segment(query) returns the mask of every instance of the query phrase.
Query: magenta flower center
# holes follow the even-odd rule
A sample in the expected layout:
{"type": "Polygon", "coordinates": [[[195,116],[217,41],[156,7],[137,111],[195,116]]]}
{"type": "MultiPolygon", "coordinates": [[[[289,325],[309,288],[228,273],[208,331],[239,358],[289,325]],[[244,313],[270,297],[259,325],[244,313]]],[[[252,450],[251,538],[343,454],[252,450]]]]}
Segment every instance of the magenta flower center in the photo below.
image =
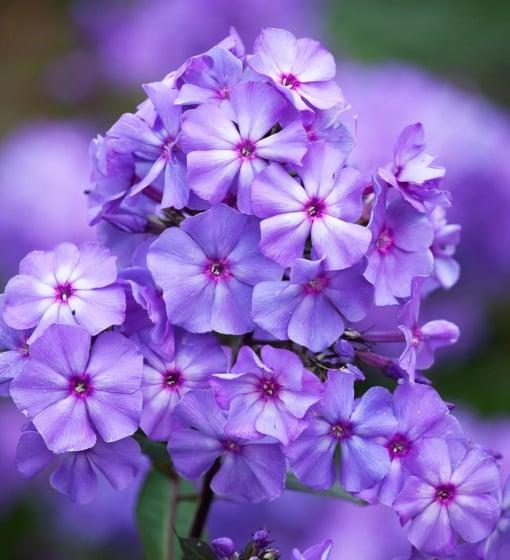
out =
{"type": "Polygon", "coordinates": [[[352,435],[352,427],[351,423],[347,421],[348,422],[341,422],[337,424],[331,426],[331,434],[334,438],[339,440],[347,438],[352,435]]]}
{"type": "Polygon", "coordinates": [[[328,284],[328,279],[321,276],[319,276],[309,281],[305,285],[305,291],[307,294],[318,293],[322,292],[328,284]]]}
{"type": "Polygon", "coordinates": [[[398,457],[404,457],[408,452],[410,448],[410,442],[402,435],[397,433],[387,445],[387,448],[389,452],[391,459],[398,457]]]}
{"type": "Polygon", "coordinates": [[[243,159],[252,159],[254,156],[256,148],[255,144],[249,140],[243,140],[241,144],[237,147],[237,150],[240,155],[243,159]]]}
{"type": "Polygon", "coordinates": [[[228,99],[230,96],[230,88],[226,86],[224,86],[217,90],[217,97],[220,99],[228,99]]]}
{"type": "Polygon", "coordinates": [[[73,295],[75,291],[72,287],[70,283],[66,282],[66,284],[58,285],[55,290],[56,295],[56,299],[64,303],[67,303],[68,299],[73,295]]]}
{"type": "Polygon", "coordinates": [[[456,492],[455,486],[451,484],[445,484],[437,487],[436,489],[435,500],[442,504],[446,505],[452,502],[455,497],[456,492]]]}
{"type": "Polygon", "coordinates": [[[278,398],[279,390],[280,392],[281,387],[275,380],[271,379],[263,379],[260,384],[259,390],[262,394],[265,400],[269,400],[278,398]]]}
{"type": "Polygon", "coordinates": [[[242,449],[240,445],[234,441],[230,440],[224,440],[220,443],[222,443],[224,449],[229,453],[240,454],[242,449]]]}
{"type": "Polygon", "coordinates": [[[312,197],[307,203],[304,208],[304,212],[305,211],[308,218],[312,221],[316,219],[321,218],[325,212],[326,208],[326,204],[323,200],[316,197],[312,197]]]}
{"type": "Polygon", "coordinates": [[[290,73],[286,74],[282,74],[280,77],[280,81],[283,86],[288,88],[291,89],[295,89],[299,87],[300,83],[300,82],[296,76],[290,73]]]}
{"type": "Polygon", "coordinates": [[[69,382],[70,390],[73,395],[78,398],[83,399],[90,395],[92,392],[92,386],[90,378],[87,374],[78,375],[72,376],[69,382]]]}
{"type": "Polygon", "coordinates": [[[376,246],[380,253],[385,254],[390,250],[393,245],[393,241],[392,237],[391,232],[388,228],[384,228],[381,232],[376,242],[376,246]]]}
{"type": "Polygon", "coordinates": [[[163,148],[163,158],[167,160],[170,159],[172,150],[173,150],[175,139],[173,138],[168,138],[165,142],[163,148]]]}
{"type": "Polygon", "coordinates": [[[182,384],[182,373],[176,369],[172,369],[165,372],[164,377],[164,388],[172,390],[178,389],[182,384]]]}
{"type": "Polygon", "coordinates": [[[206,269],[206,273],[210,279],[216,282],[229,278],[231,275],[227,262],[223,258],[222,260],[216,259],[214,260],[209,260],[206,269]]]}

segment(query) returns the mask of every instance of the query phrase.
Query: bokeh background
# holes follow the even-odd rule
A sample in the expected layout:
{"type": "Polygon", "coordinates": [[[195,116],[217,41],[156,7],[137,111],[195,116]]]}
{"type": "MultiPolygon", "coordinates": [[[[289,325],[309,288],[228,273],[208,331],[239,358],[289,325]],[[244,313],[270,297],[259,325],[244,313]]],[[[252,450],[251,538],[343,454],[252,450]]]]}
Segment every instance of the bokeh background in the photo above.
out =
{"type": "MultiPolygon", "coordinates": [[[[94,239],[94,233],[87,225],[85,191],[88,179],[88,145],[92,137],[107,130],[116,119],[143,99],[141,83],[157,80],[191,56],[208,49],[235,27],[249,48],[262,26],[286,27],[297,35],[319,38],[339,59],[338,80],[353,108],[346,115],[346,122],[356,131],[358,143],[351,162],[367,173],[391,160],[393,143],[404,125],[419,121],[424,123],[429,149],[447,169],[447,181],[455,202],[449,214],[450,221],[463,225],[463,240],[457,254],[462,267],[461,281],[448,292],[432,296],[425,309],[425,317],[450,319],[460,324],[462,336],[457,349],[445,351],[430,376],[445,399],[457,403],[466,429],[476,442],[503,453],[503,472],[510,472],[510,119],[510,50],[509,33],[510,3],[499,0],[430,0],[424,3],[395,0],[149,0],[1,0],[0,13],[0,290],[16,271],[19,260],[31,249],[49,249],[59,242],[94,239]]],[[[103,490],[97,500],[88,506],[75,506],[53,491],[44,479],[27,483],[14,471],[14,454],[22,420],[6,399],[0,401],[0,556],[7,559],[140,559],[141,555],[134,529],[133,507],[137,485],[119,493],[103,490]]],[[[272,524],[274,536],[285,543],[307,546],[329,536],[338,542],[334,558],[388,560],[406,552],[407,547],[392,513],[383,509],[367,509],[291,494],[277,504],[246,509],[217,503],[211,534],[233,531],[245,538],[262,523],[272,524]]]]}

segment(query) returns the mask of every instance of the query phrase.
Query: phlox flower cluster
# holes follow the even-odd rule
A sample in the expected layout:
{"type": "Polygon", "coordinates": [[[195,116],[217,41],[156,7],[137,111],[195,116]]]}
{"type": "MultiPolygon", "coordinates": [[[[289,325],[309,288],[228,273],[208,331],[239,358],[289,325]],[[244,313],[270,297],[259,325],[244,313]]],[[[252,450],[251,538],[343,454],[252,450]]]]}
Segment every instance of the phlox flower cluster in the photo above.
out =
{"type": "MultiPolygon", "coordinates": [[[[394,162],[374,170],[369,180],[348,163],[354,139],[341,119],[347,104],[335,80],[335,59],[319,42],[279,29],[264,29],[249,55],[235,32],[208,51],[191,58],[160,81],[144,85],[147,96],[135,112],[122,115],[106,134],[91,142],[90,223],[97,226],[99,243],[61,244],[52,251],[35,251],[26,256],[2,295],[0,386],[29,420],[18,447],[18,468],[29,477],[54,463],[51,485],[78,501],[91,500],[100,474],[116,488],[125,487],[136,474],[140,450],[131,436],[165,442],[176,473],[196,482],[205,475],[214,494],[255,503],[281,497],[290,473],[310,489],[327,490],[336,484],[368,502],[392,505],[417,551],[445,558],[466,542],[479,547],[495,531],[500,515],[498,466],[493,456],[468,442],[457,420],[421,371],[433,365],[435,349],[457,342],[458,327],[442,319],[422,324],[419,315],[421,297],[435,289],[454,285],[459,272],[454,256],[458,235],[447,235],[446,209],[452,202],[441,181],[446,171],[427,152],[421,123],[410,124],[395,141],[394,162]],[[363,366],[375,367],[393,380],[394,390],[364,384],[363,366]],[[377,331],[376,326],[381,308],[394,308],[394,324],[377,331]],[[400,345],[400,359],[389,358],[386,344],[400,345]]],[[[327,559],[332,545],[328,542],[293,557],[327,559]]]]}

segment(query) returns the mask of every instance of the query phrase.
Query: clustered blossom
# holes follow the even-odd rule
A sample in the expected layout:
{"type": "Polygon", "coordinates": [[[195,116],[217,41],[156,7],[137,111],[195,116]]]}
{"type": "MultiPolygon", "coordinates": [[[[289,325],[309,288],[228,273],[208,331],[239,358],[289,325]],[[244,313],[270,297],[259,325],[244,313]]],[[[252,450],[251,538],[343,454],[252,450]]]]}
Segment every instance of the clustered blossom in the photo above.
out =
{"type": "MultiPolygon", "coordinates": [[[[348,162],[354,139],[340,119],[347,103],[334,79],[335,65],[332,55],[319,42],[277,29],[265,29],[248,55],[235,32],[206,53],[191,58],[161,81],[144,85],[147,96],[135,113],[125,114],[91,145],[90,219],[102,244],[61,244],[53,251],[33,251],[20,263],[20,273],[8,282],[2,300],[0,385],[30,421],[19,443],[18,464],[22,473],[32,477],[51,461],[59,465],[50,478],[53,487],[80,502],[92,499],[99,472],[116,488],[122,488],[134,477],[140,452],[131,435],[165,443],[177,474],[196,481],[203,477],[216,495],[256,502],[276,499],[285,491],[287,469],[311,489],[326,490],[336,484],[367,501],[393,505],[415,549],[438,556],[452,555],[464,543],[479,544],[495,530],[501,510],[496,497],[500,477],[494,456],[469,444],[455,418],[421,372],[433,365],[435,349],[457,342],[458,328],[446,321],[419,322],[420,298],[439,286],[451,288],[459,273],[453,256],[460,228],[445,221],[450,198],[441,182],[444,172],[425,151],[423,127],[419,122],[406,128],[396,141],[394,161],[375,169],[369,181],[348,162]],[[377,367],[397,382],[396,388],[364,387],[363,364],[377,367]],[[394,310],[393,323],[376,330],[383,308],[394,310]],[[400,356],[391,355],[387,345],[398,345],[400,356]]],[[[293,551],[293,559],[327,559],[332,545],[328,541],[304,552],[293,551]]],[[[234,544],[224,539],[213,543],[219,558],[236,558],[234,544]]]]}

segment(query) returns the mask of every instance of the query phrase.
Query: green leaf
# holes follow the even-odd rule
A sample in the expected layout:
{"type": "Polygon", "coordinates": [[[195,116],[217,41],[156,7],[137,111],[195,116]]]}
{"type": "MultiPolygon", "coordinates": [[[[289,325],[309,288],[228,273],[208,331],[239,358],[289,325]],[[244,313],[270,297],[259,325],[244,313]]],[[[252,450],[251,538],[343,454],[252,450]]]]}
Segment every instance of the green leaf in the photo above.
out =
{"type": "Polygon", "coordinates": [[[189,534],[196,510],[198,497],[196,493],[196,489],[193,483],[187,480],[180,478],[179,485],[176,518],[173,520],[174,526],[173,525],[172,544],[173,558],[180,559],[182,549],[178,538],[189,534]]]}
{"type": "Polygon", "coordinates": [[[136,509],[136,519],[144,556],[148,560],[168,560],[170,543],[170,520],[173,489],[171,481],[158,470],[152,469],[147,475],[143,486],[140,492],[136,509]]]}
{"type": "Polygon", "coordinates": [[[143,453],[149,457],[154,464],[164,464],[171,468],[173,468],[165,443],[149,440],[145,434],[140,430],[133,435],[133,437],[139,444],[143,453]]]}
{"type": "Polygon", "coordinates": [[[331,489],[322,491],[323,490],[314,490],[300,483],[292,473],[287,473],[285,485],[286,489],[298,491],[305,493],[331,497],[342,500],[359,504],[360,505],[367,505],[367,502],[353,496],[337,484],[334,485],[331,489]]]}
{"type": "Polygon", "coordinates": [[[189,538],[179,538],[183,555],[181,560],[217,560],[217,556],[212,549],[206,542],[199,539],[189,538]]]}

